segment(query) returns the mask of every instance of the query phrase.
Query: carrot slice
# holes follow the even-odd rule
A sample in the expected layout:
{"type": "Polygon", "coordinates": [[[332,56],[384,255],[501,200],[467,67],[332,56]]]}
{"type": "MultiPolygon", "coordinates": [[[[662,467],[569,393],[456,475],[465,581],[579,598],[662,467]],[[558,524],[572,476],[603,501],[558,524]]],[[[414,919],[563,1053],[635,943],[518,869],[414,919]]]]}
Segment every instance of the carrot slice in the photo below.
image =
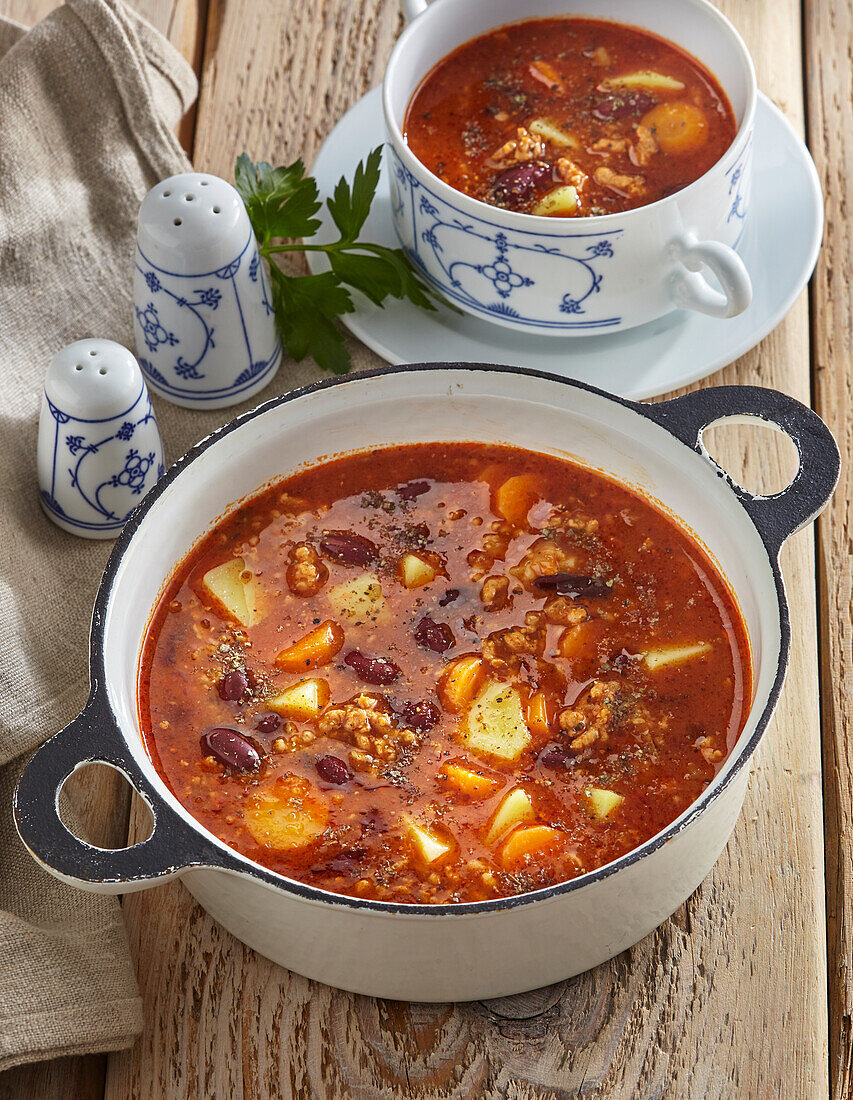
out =
{"type": "Polygon", "coordinates": [[[315,629],[276,655],[276,664],[285,670],[297,672],[318,667],[327,664],[342,648],[345,638],[344,632],[339,625],[332,620],[327,620],[315,629]]]}
{"type": "Polygon", "coordinates": [[[556,846],[561,841],[561,834],[558,830],[542,825],[535,825],[527,827],[519,828],[514,831],[504,845],[502,851],[502,861],[506,867],[512,867],[518,864],[521,860],[535,852],[556,846]]]}

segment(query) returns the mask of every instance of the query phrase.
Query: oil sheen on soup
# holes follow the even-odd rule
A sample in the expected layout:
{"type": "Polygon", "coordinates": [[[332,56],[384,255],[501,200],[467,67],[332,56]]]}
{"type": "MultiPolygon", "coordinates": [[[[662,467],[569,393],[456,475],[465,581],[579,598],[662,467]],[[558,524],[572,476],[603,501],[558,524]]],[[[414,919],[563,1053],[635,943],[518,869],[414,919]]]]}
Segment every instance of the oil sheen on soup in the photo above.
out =
{"type": "Polygon", "coordinates": [[[608,214],[646,205],[683,188],[706,173],[733,142],[737,128],[729,100],[713,75],[685,51],[652,33],[614,22],[564,17],[528,21],[506,26],[461,45],[430,72],[414,94],[405,119],[405,137],[414,155],[447,185],[488,204],[534,215],[572,217],[608,214]]]}
{"type": "Polygon", "coordinates": [[[751,699],[750,655],[743,622],[730,590],[699,545],[669,518],[633,491],[567,460],[502,446],[457,443],[407,446],[346,457],[307,469],[245,503],[203,539],[177,570],[152,616],[140,666],[139,709],[146,745],[164,781],[197,821],[239,852],[274,871],[328,891],[399,903],[470,902],[520,894],[574,878],[629,852],[675,819],[711,782],[741,731],[751,699]]]}

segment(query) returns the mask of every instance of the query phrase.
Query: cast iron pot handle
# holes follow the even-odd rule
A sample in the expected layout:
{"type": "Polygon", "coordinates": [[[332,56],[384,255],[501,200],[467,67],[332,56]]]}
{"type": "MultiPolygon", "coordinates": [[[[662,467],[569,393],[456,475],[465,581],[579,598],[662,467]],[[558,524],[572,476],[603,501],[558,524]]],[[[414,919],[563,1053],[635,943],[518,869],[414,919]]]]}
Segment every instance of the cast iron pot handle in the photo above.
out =
{"type": "Polygon", "coordinates": [[[128,893],[170,879],[191,866],[225,866],[222,853],[194,829],[155,793],[127,748],[103,692],[95,689],[82,713],[38,749],[25,768],[15,793],[14,816],[20,838],[37,861],[53,874],[69,884],[102,893],[128,893]],[[155,819],[151,837],[131,847],[113,850],[90,845],[70,832],[59,816],[59,794],[65,780],[79,767],[90,762],[110,764],[126,776],[147,803],[155,819]]]}
{"type": "Polygon", "coordinates": [[[711,462],[728,481],[759,531],[771,557],[775,557],[786,540],[816,517],[829,501],[839,477],[840,456],[837,444],[829,429],[815,412],[794,398],[775,390],[749,386],[721,386],[697,390],[672,400],[637,407],[711,462]],[[703,431],[715,422],[741,418],[756,418],[776,426],[791,438],[798,450],[799,464],[794,480],[779,493],[766,496],[750,493],[738,486],[711,457],[702,442],[703,431]]]}

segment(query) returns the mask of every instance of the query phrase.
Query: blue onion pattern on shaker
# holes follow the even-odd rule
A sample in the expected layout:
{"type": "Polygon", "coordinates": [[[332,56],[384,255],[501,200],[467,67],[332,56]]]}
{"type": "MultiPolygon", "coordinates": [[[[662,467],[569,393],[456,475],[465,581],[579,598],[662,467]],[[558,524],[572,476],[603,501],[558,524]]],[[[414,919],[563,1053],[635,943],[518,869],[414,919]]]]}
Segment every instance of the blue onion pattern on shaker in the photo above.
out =
{"type": "Polygon", "coordinates": [[[251,233],[240,253],[229,263],[208,273],[188,275],[159,268],[137,247],[136,269],[142,277],[151,297],[147,303],[134,305],[138,349],[147,348],[149,356],[139,355],[138,360],[145,376],[162,392],[174,396],[216,400],[254,386],[261,378],[274,372],[281,358],[282,348],[277,338],[269,356],[255,354],[237,278],[248,252],[247,274],[250,281],[259,287],[266,316],[273,314],[269,285],[254,237],[251,233]],[[203,381],[206,377],[204,362],[210,351],[216,347],[217,311],[227,302],[234,304],[240,327],[245,355],[230,385],[207,389],[180,385],[180,382],[203,381]],[[180,325],[166,323],[162,314],[167,304],[191,324],[186,330],[176,332],[180,325]],[[169,285],[169,280],[182,280],[176,285],[169,285]]]}
{"type": "Polygon", "coordinates": [[[44,506],[67,524],[82,529],[121,530],[136,504],[125,513],[119,513],[101,498],[111,488],[120,489],[140,500],[166,470],[157,450],[150,450],[150,444],[129,445],[139,429],[150,423],[156,432],[156,424],[149,395],[144,383],[138,396],[131,406],[118,416],[99,419],[83,419],[63,411],[45,396],[48,408],[55,424],[50,488],[40,491],[44,506]],[[114,457],[113,472],[106,478],[87,484],[85,477],[85,462],[92,456],[102,456],[110,443],[114,457]],[[73,516],[56,499],[57,481],[66,477],[81,505],[81,513],[73,516]],[[92,519],[80,518],[88,514],[92,519]]]}
{"type": "Polygon", "coordinates": [[[559,245],[550,245],[548,236],[538,232],[505,229],[483,219],[464,214],[419,182],[390,149],[392,166],[392,214],[407,256],[446,296],[484,314],[512,318],[513,322],[557,329],[608,329],[621,323],[621,317],[595,316],[596,296],[603,286],[607,261],[615,255],[622,229],[579,233],[559,238],[559,245]],[[538,287],[529,260],[535,257],[537,267],[543,256],[553,258],[552,278],[538,287]],[[447,261],[443,238],[456,237],[453,253],[466,255],[467,259],[447,261]],[[528,306],[534,298],[539,312],[533,316],[528,306]],[[460,247],[459,235],[464,236],[464,249],[460,247]]]}

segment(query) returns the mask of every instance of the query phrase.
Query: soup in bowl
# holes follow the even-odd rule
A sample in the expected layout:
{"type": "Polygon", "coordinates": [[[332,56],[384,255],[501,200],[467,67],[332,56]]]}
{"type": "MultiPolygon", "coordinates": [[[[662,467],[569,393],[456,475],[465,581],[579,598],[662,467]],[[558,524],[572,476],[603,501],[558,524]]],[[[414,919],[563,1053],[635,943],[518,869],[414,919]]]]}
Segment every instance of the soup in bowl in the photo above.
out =
{"type": "Polygon", "coordinates": [[[402,247],[424,276],[458,308],[523,332],[580,335],[627,329],[684,307],[722,318],[741,314],[751,300],[751,281],[737,252],[748,213],[751,139],[756,95],[754,68],[740,35],[707,0],[610,0],[597,8],[594,20],[577,0],[535,0],[519,24],[517,6],[509,1],[434,0],[404,31],[389,60],[383,88],[394,224],[402,247]]]}

